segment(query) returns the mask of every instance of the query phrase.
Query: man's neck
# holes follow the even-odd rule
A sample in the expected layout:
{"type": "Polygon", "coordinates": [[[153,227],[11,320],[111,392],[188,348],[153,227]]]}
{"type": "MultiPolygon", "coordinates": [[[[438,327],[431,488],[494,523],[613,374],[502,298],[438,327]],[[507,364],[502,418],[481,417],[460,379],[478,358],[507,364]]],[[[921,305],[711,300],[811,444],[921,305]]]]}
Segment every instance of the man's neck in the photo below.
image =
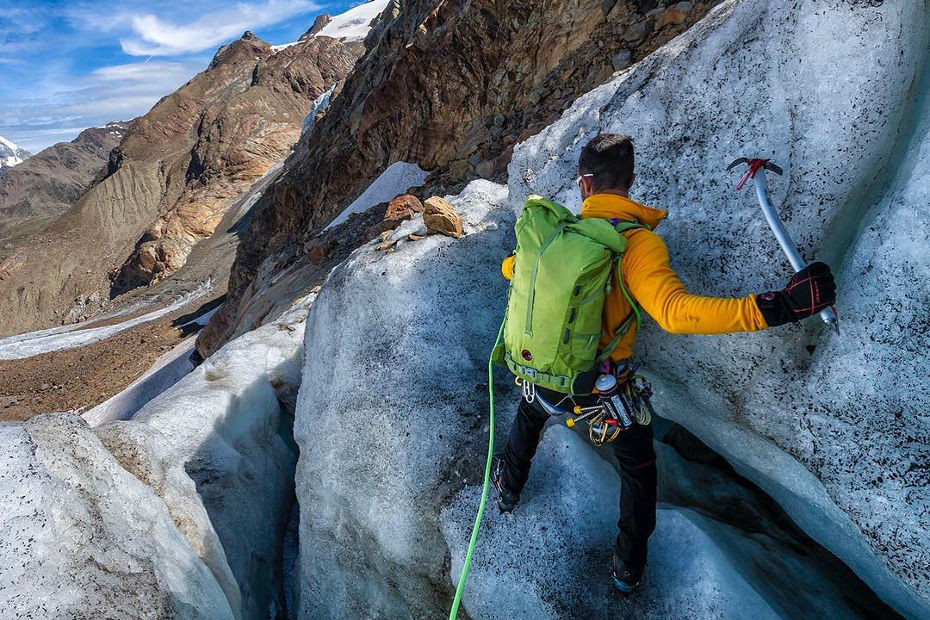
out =
{"type": "Polygon", "coordinates": [[[602,190],[596,191],[590,195],[603,194],[610,194],[622,196],[622,197],[629,198],[629,190],[625,189],[606,189],[602,190]]]}

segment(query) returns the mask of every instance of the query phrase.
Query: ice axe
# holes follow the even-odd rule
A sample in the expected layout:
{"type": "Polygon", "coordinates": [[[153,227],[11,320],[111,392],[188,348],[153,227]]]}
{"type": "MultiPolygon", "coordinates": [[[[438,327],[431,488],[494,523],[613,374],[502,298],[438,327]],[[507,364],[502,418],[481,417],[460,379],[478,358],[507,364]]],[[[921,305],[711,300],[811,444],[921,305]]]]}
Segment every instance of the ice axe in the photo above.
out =
{"type": "MultiPolygon", "coordinates": [[[[782,169],[768,159],[755,158],[751,159],[743,157],[735,160],[727,167],[728,171],[741,164],[748,164],[748,169],[739,182],[736,189],[740,190],[751,177],[754,181],[758,199],[762,210],[767,222],[795,272],[801,271],[806,265],[780,219],[769,201],[766,182],[765,170],[769,170],[779,175],[783,174],[782,169]]],[[[838,336],[840,332],[837,315],[833,308],[825,308],[819,314],[824,323],[830,326],[838,336]]]]}

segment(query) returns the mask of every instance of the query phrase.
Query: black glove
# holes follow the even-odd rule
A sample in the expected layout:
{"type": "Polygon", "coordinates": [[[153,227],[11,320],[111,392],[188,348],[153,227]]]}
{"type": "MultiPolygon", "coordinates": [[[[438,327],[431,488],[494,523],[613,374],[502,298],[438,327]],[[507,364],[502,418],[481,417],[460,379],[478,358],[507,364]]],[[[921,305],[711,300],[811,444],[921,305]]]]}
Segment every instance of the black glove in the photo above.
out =
{"type": "Polygon", "coordinates": [[[785,289],[759,294],[755,300],[767,324],[771,327],[799,321],[813,315],[834,304],[836,287],[834,277],[827,264],[820,262],[816,262],[809,265],[793,276],[785,289]]]}

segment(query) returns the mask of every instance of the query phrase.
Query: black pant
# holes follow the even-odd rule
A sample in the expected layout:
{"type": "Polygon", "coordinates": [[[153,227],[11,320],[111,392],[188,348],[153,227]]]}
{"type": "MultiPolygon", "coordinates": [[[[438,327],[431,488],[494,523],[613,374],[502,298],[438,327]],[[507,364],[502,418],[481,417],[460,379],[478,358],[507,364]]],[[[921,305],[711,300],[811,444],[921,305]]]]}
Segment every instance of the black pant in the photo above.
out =
{"type": "MultiPolygon", "coordinates": [[[[610,444],[619,463],[621,479],[619,531],[616,541],[616,553],[625,564],[638,567],[645,565],[647,557],[647,542],[656,525],[657,481],[656,457],[654,452],[652,427],[635,424],[610,444]]],[[[503,473],[504,483],[509,490],[519,494],[527,480],[532,459],[536,452],[542,431],[549,415],[538,402],[539,397],[545,398],[548,403],[555,404],[563,399],[563,395],[539,387],[536,401],[529,403],[522,398],[503,455],[505,465],[503,473]]],[[[575,397],[579,404],[585,405],[584,400],[592,397],[575,397]]]]}

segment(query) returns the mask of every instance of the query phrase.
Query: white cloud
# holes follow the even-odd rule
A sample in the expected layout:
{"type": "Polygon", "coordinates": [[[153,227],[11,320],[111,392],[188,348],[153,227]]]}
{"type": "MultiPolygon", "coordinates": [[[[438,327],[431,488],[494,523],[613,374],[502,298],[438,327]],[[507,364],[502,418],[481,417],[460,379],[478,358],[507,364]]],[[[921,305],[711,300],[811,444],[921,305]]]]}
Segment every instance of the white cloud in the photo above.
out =
{"type": "Polygon", "coordinates": [[[19,0],[15,3],[0,1],[0,133],[34,153],[56,141],[72,139],[83,127],[102,125],[111,120],[126,120],[145,113],[162,97],[169,94],[206,67],[213,52],[220,45],[238,37],[246,30],[265,31],[294,20],[291,29],[305,30],[323,0],[122,0],[116,4],[93,0],[70,0],[58,3],[41,0],[19,0]],[[144,62],[130,62],[133,56],[158,57],[144,62]]]}
{"type": "Polygon", "coordinates": [[[133,36],[119,38],[124,53],[137,56],[171,56],[206,50],[242,34],[245,30],[266,27],[296,16],[318,10],[321,6],[309,0],[268,0],[261,4],[240,4],[206,13],[192,22],[181,24],[171,23],[154,14],[135,15],[131,21],[133,36]]]}
{"type": "Polygon", "coordinates": [[[154,82],[179,85],[188,79],[199,69],[205,68],[202,63],[158,61],[154,62],[141,62],[108,66],[96,69],[89,75],[92,82],[132,82],[150,84],[154,82]]]}
{"type": "MultiPolygon", "coordinates": [[[[113,120],[127,120],[146,113],[159,98],[174,91],[206,66],[208,58],[201,57],[186,61],[158,61],[123,64],[99,68],[85,76],[58,83],[58,90],[44,89],[50,95],[41,97],[29,96],[7,102],[0,111],[0,133],[14,140],[33,154],[55,142],[71,140],[85,127],[99,126],[113,120]]],[[[48,82],[59,81],[54,77],[50,76],[48,82]]]]}

